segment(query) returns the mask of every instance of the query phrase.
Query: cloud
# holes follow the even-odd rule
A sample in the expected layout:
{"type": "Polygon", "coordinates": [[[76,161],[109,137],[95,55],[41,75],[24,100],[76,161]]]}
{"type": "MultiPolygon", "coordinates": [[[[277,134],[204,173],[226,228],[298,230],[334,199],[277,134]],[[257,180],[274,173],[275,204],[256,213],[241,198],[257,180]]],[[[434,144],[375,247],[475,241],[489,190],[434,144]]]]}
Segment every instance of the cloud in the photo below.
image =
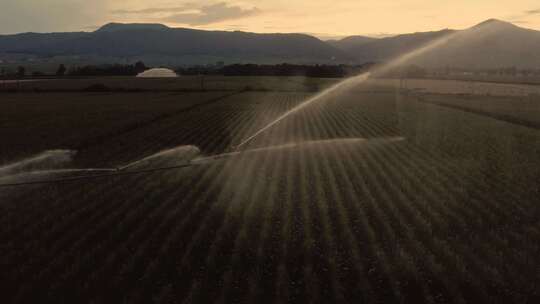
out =
{"type": "Polygon", "coordinates": [[[215,4],[205,5],[200,5],[192,3],[188,3],[181,6],[173,7],[158,7],[135,10],[118,10],[112,11],[113,14],[120,15],[153,15],[160,14],[160,17],[148,16],[149,17],[155,17],[155,21],[176,23],[181,24],[186,24],[194,26],[206,25],[228,20],[233,20],[242,18],[260,13],[259,9],[255,7],[248,9],[236,5],[232,5],[225,2],[220,2],[215,4]]]}
{"type": "Polygon", "coordinates": [[[224,2],[214,4],[201,7],[197,13],[182,13],[174,14],[164,18],[164,21],[192,25],[205,25],[227,20],[231,20],[238,19],[254,15],[260,13],[259,8],[245,9],[238,6],[230,5],[224,2]]]}
{"type": "Polygon", "coordinates": [[[535,15],[540,14],[540,9],[534,9],[536,10],[531,10],[525,11],[525,14],[530,15],[535,15]]]}
{"type": "Polygon", "coordinates": [[[185,5],[177,7],[162,7],[150,8],[135,10],[125,10],[123,9],[111,11],[111,13],[118,15],[144,15],[162,13],[173,13],[184,12],[191,9],[194,5],[192,4],[185,4],[185,5]]]}

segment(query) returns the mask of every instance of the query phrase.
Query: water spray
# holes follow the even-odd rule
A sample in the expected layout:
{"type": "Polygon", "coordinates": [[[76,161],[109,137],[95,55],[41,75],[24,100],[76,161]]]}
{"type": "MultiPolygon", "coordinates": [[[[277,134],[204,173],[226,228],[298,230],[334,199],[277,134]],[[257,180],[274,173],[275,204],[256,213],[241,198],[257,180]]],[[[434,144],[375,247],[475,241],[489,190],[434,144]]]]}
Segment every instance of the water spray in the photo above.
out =
{"type": "Polygon", "coordinates": [[[172,149],[165,150],[118,168],[95,168],[73,169],[55,169],[59,165],[71,161],[76,152],[69,150],[54,150],[46,151],[38,155],[13,164],[8,165],[0,168],[0,187],[50,183],[65,181],[70,181],[102,177],[146,173],[157,171],[184,168],[195,165],[189,162],[200,154],[200,150],[194,146],[180,146],[172,149]],[[167,163],[168,159],[173,159],[180,164],[163,166],[159,167],[154,164],[159,163],[167,163]],[[35,179],[44,176],[49,178],[47,179],[37,180],[35,179]],[[66,176],[69,174],[82,174],[84,175],[66,176]],[[62,176],[54,179],[53,176],[62,176]]]}
{"type": "Polygon", "coordinates": [[[128,164],[124,166],[117,168],[118,171],[123,171],[128,169],[133,168],[148,166],[154,163],[158,162],[163,159],[170,158],[174,158],[181,161],[181,163],[187,163],[197,156],[201,153],[200,149],[195,146],[191,145],[181,146],[170,149],[164,150],[149,156],[128,164]]]}
{"type": "Polygon", "coordinates": [[[301,110],[328,95],[343,88],[348,87],[359,84],[363,82],[369,78],[370,73],[365,73],[360,75],[348,78],[328,88],[298,105],[280,116],[259,130],[249,137],[244,140],[239,144],[232,148],[237,151],[243,146],[247,144],[264,132],[280,122],[291,115],[301,110]]]}
{"type": "MultiPolygon", "coordinates": [[[[367,144],[376,146],[389,144],[404,141],[404,137],[383,137],[379,138],[344,138],[306,141],[298,143],[291,143],[267,147],[244,150],[207,156],[203,156],[186,160],[186,151],[191,152],[200,151],[195,146],[184,146],[160,152],[153,155],[120,168],[67,169],[47,170],[25,172],[0,178],[0,188],[30,185],[48,184],[69,182],[93,179],[153,173],[155,172],[185,169],[208,164],[224,159],[228,159],[241,155],[258,153],[268,151],[291,149],[321,145],[336,144],[367,144]],[[126,169],[135,167],[143,163],[148,164],[149,159],[155,160],[165,157],[175,157],[177,156],[183,157],[183,161],[181,164],[158,167],[153,167],[141,168],[134,170],[126,170],[126,169]],[[50,177],[56,175],[76,174],[77,173],[87,173],[86,175],[66,176],[62,176],[55,178],[50,177]],[[33,177],[48,176],[48,179],[33,179],[33,177]]],[[[195,154],[191,153],[190,158],[195,154]]]]}
{"type": "Polygon", "coordinates": [[[236,156],[257,153],[267,151],[271,151],[313,146],[335,144],[364,144],[377,145],[395,143],[405,141],[404,137],[395,136],[397,137],[361,138],[363,137],[340,138],[316,140],[288,143],[279,145],[236,151],[214,155],[196,158],[191,161],[192,164],[201,164],[210,163],[221,159],[225,159],[236,156]]]}
{"type": "Polygon", "coordinates": [[[12,175],[17,173],[35,169],[50,169],[66,163],[70,162],[77,152],[73,150],[48,150],[36,155],[17,162],[0,167],[0,176],[12,175]]]}
{"type": "Polygon", "coordinates": [[[415,50],[400,56],[383,65],[376,68],[372,71],[348,78],[328,88],[314,96],[308,99],[292,109],[286,112],[244,140],[239,144],[233,148],[233,151],[237,151],[243,146],[247,144],[266,131],[286,118],[312,104],[328,96],[337,91],[359,85],[363,83],[369,79],[371,75],[383,74],[396,67],[442,45],[448,42],[455,34],[448,34],[431,42],[426,45],[415,50]]]}
{"type": "MultiPolygon", "coordinates": [[[[349,141],[358,142],[393,142],[404,141],[403,137],[397,137],[377,139],[338,139],[322,141],[315,141],[289,144],[242,151],[239,149],[248,144],[263,133],[283,120],[322,99],[340,90],[360,85],[369,79],[371,75],[383,74],[396,67],[425,53],[443,45],[457,34],[449,34],[413,51],[403,55],[369,72],[356,76],[348,78],[328,88],[303,102],[292,109],[286,112],[245,139],[238,145],[231,147],[232,152],[206,157],[194,158],[201,153],[196,146],[183,146],[163,151],[121,167],[108,169],[80,169],[48,170],[28,172],[24,175],[54,174],[84,172],[99,172],[104,174],[80,176],[57,179],[7,184],[0,184],[0,187],[34,184],[39,184],[93,178],[135,174],[191,167],[244,153],[288,148],[324,142],[349,141]],[[182,159],[181,165],[165,167],[141,169],[131,171],[130,168],[135,168],[157,162],[161,159],[171,157],[182,159]]],[[[69,150],[52,150],[11,165],[0,167],[0,175],[11,177],[43,162],[62,163],[71,160],[76,151],[69,150]]]]}

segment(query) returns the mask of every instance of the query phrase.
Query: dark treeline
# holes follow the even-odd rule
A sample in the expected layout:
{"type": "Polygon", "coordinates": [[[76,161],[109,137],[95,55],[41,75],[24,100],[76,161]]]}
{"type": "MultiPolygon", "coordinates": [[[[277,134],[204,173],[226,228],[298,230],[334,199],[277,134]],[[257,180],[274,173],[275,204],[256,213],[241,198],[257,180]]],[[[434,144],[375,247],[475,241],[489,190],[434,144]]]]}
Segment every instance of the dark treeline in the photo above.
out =
{"type": "Polygon", "coordinates": [[[269,65],[247,64],[232,64],[234,65],[221,66],[217,65],[209,66],[204,66],[181,68],[176,69],[176,72],[181,75],[207,75],[242,76],[298,76],[313,77],[336,78],[340,78],[360,73],[369,68],[370,64],[354,66],[342,65],[299,65],[287,64],[269,65]]]}
{"type": "MultiPolygon", "coordinates": [[[[212,75],[235,76],[298,76],[313,77],[340,78],[358,74],[364,72],[370,68],[373,64],[355,65],[305,65],[283,64],[272,65],[242,64],[225,65],[221,64],[181,67],[175,69],[175,72],[180,75],[212,75]]],[[[57,76],[64,77],[123,76],[134,76],[149,69],[143,62],[138,62],[134,64],[115,64],[93,65],[80,66],[72,67],[68,69],[62,64],[58,67],[56,74],[47,74],[37,71],[30,74],[25,72],[25,67],[19,67],[17,71],[11,72],[2,69],[1,76],[11,78],[46,77],[57,76]]]]}
{"type": "Polygon", "coordinates": [[[295,76],[318,77],[339,78],[347,76],[347,71],[345,66],[337,65],[339,66],[319,65],[312,66],[304,65],[291,65],[287,64],[273,65],[263,65],[247,64],[243,65],[237,64],[223,67],[222,74],[226,76],[295,76]]]}
{"type": "Polygon", "coordinates": [[[138,62],[133,65],[111,64],[113,65],[91,65],[80,67],[76,67],[69,70],[68,75],[71,76],[134,76],[148,69],[143,62],[138,62]]]}
{"type": "MultiPolygon", "coordinates": [[[[225,65],[221,62],[216,64],[182,67],[175,68],[175,72],[180,75],[213,75],[236,76],[299,76],[312,77],[339,78],[357,75],[373,68],[377,64],[369,63],[361,65],[310,65],[280,64],[273,65],[245,64],[239,64],[225,65]]],[[[479,69],[450,67],[430,68],[425,68],[415,65],[407,65],[387,70],[382,74],[377,73],[373,76],[401,78],[461,78],[466,77],[471,78],[510,77],[518,79],[540,77],[540,69],[521,69],[514,67],[507,67],[495,69],[479,69]]],[[[111,64],[78,66],[67,68],[64,64],[60,64],[54,73],[45,73],[31,69],[30,72],[23,66],[7,68],[0,68],[0,79],[44,78],[57,77],[134,76],[149,69],[142,61],[132,64],[111,64]]]]}

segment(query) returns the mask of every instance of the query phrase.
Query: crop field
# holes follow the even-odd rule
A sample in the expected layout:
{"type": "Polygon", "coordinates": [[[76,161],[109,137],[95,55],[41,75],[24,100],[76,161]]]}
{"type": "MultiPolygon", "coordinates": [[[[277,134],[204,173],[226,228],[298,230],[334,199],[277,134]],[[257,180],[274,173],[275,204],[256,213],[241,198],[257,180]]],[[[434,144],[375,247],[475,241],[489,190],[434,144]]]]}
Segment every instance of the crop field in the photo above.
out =
{"type": "Polygon", "coordinates": [[[147,79],[132,77],[73,78],[63,79],[51,79],[44,81],[14,81],[0,80],[0,91],[53,92],[77,91],[90,89],[96,85],[104,86],[106,90],[114,91],[199,91],[202,89],[209,91],[227,91],[250,90],[283,91],[316,91],[328,86],[338,81],[340,79],[324,78],[290,77],[269,77],[219,76],[182,76],[177,78],[163,79],[147,79]]]}
{"type": "Polygon", "coordinates": [[[0,137],[8,140],[10,144],[3,144],[0,148],[0,165],[18,158],[24,158],[50,148],[71,148],[80,149],[93,145],[97,145],[106,140],[113,140],[122,135],[139,129],[143,129],[156,122],[204,104],[214,102],[232,93],[224,92],[209,92],[207,93],[149,93],[127,94],[97,93],[54,93],[46,95],[45,100],[43,94],[5,94],[0,101],[0,105],[3,114],[0,121],[0,137]]]}
{"type": "MultiPolygon", "coordinates": [[[[426,79],[407,79],[402,81],[402,86],[412,90],[418,90],[433,93],[456,95],[476,95],[508,97],[526,97],[531,96],[537,98],[540,93],[540,85],[536,84],[528,84],[524,83],[486,82],[471,80],[448,80],[426,79]]],[[[380,84],[399,86],[400,79],[380,79],[376,81],[380,84]]]]}
{"type": "Polygon", "coordinates": [[[540,187],[540,130],[520,121],[539,123],[537,100],[514,97],[463,96],[401,91],[390,83],[370,83],[328,95],[284,119],[240,147],[245,139],[332,83],[334,80],[249,80],[252,90],[245,90],[246,81],[237,77],[209,92],[89,92],[0,93],[1,135],[0,166],[19,161],[48,149],[70,149],[78,151],[66,168],[116,168],[173,147],[193,145],[202,153],[189,167],[174,168],[180,161],[164,157],[145,170],[51,183],[0,187],[0,298],[6,303],[440,303],[534,303],[540,300],[540,187]],[[255,82],[267,87],[256,90],[255,82]]]}
{"type": "Polygon", "coordinates": [[[495,97],[487,96],[459,96],[453,95],[451,96],[439,94],[432,94],[425,96],[420,96],[419,99],[426,102],[456,109],[490,117],[533,128],[540,129],[540,108],[538,102],[538,98],[534,96],[517,98],[513,97],[500,96],[495,97]]]}

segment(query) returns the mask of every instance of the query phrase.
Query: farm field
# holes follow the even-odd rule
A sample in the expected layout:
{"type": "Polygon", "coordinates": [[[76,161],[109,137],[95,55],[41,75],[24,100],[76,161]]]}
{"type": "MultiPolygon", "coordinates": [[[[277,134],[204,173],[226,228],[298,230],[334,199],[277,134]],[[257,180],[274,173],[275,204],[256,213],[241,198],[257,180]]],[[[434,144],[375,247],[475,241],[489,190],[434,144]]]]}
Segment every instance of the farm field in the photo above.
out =
{"type": "Polygon", "coordinates": [[[0,137],[10,142],[0,147],[0,165],[35,154],[47,149],[56,148],[80,149],[90,145],[95,145],[107,140],[111,140],[137,129],[142,129],[160,120],[205,104],[214,102],[231,94],[230,92],[210,92],[206,93],[139,93],[135,94],[89,93],[52,93],[45,96],[36,93],[22,94],[4,94],[0,100],[0,106],[4,115],[0,118],[0,137]]]}
{"type": "Polygon", "coordinates": [[[241,90],[278,91],[308,91],[312,92],[317,91],[338,81],[340,79],[324,78],[292,77],[282,77],[262,76],[258,77],[230,76],[181,76],[177,78],[161,79],[144,79],[133,77],[114,77],[53,79],[45,81],[12,81],[0,80],[0,91],[25,91],[29,92],[38,91],[50,91],[55,92],[87,90],[93,86],[98,85],[105,86],[105,90],[118,91],[198,91],[202,89],[209,91],[236,91],[241,90]]]}
{"type": "Polygon", "coordinates": [[[430,103],[448,107],[481,115],[489,116],[493,118],[510,122],[526,126],[533,128],[540,129],[540,106],[538,102],[538,97],[534,96],[524,97],[490,96],[466,95],[467,96],[455,95],[434,94],[428,95],[423,95],[419,96],[420,100],[430,103]]]}
{"type": "MultiPolygon", "coordinates": [[[[528,84],[481,81],[449,80],[427,79],[405,79],[402,85],[411,90],[418,90],[426,92],[433,93],[456,95],[482,95],[490,97],[493,96],[502,96],[525,97],[531,96],[536,99],[540,93],[540,84],[528,84]]],[[[378,79],[372,83],[394,86],[399,86],[400,79],[378,79]]]]}
{"type": "MultiPolygon", "coordinates": [[[[539,122],[537,100],[512,97],[461,96],[399,91],[393,83],[374,82],[330,95],[287,117],[231,154],[242,141],[334,81],[330,80],[251,79],[232,78],[217,82],[212,92],[0,93],[1,126],[0,137],[7,140],[0,150],[0,167],[46,150],[69,149],[78,150],[68,168],[115,168],[174,147],[192,145],[202,152],[191,167],[14,187],[0,187],[0,294],[6,303],[105,303],[532,303],[540,300],[540,208],[538,204],[540,172],[540,130],[499,116],[503,114],[524,121],[539,122]],[[257,84],[264,85],[264,90],[244,90],[257,84]]],[[[163,158],[153,166],[165,167],[179,164],[174,158],[163,158]]],[[[152,80],[151,87],[178,87],[152,80]]],[[[62,81],[50,81],[42,86],[60,85],[62,81]]],[[[196,78],[185,86],[197,87],[196,78]]]]}

